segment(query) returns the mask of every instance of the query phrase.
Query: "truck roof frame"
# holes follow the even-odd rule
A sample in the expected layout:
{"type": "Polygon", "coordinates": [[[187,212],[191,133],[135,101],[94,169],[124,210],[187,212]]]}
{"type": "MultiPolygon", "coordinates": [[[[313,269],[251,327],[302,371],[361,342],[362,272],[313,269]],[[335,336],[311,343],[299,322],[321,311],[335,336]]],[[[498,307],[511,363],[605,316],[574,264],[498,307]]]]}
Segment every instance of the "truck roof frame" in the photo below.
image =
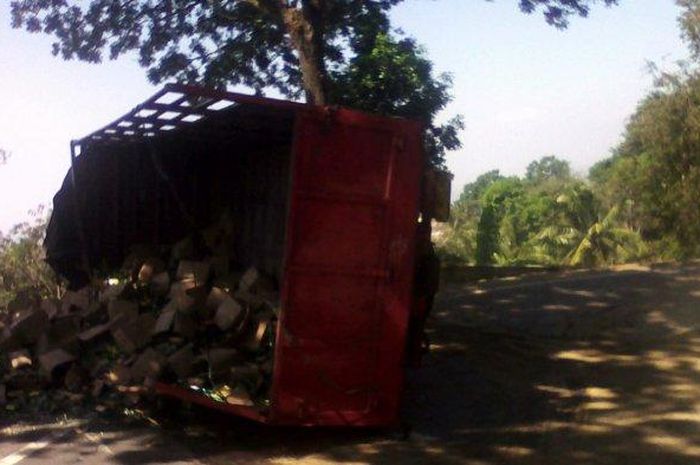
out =
{"type": "Polygon", "coordinates": [[[215,117],[239,105],[248,105],[273,109],[277,111],[282,110],[295,111],[308,106],[307,104],[263,97],[254,96],[186,84],[170,83],[127,113],[103,127],[82,138],[71,142],[72,147],[83,147],[92,143],[126,142],[152,138],[179,130],[193,127],[197,122],[215,117]]]}

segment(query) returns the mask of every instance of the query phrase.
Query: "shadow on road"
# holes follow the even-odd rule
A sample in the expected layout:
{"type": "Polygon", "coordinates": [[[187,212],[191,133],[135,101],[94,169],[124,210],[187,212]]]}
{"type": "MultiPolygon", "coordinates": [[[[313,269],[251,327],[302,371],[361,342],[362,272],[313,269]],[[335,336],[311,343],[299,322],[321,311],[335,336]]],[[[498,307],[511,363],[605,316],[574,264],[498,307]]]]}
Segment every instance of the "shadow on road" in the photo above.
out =
{"type": "Polygon", "coordinates": [[[110,456],[113,463],[146,464],[185,462],[196,456],[201,463],[320,463],[415,464],[433,463],[456,464],[700,464],[700,266],[658,268],[653,270],[592,274],[580,277],[487,285],[448,284],[438,301],[429,329],[434,348],[425,361],[425,366],[409,374],[404,417],[413,427],[413,435],[405,441],[386,431],[310,430],[268,428],[234,418],[197,409],[187,411],[178,406],[158,417],[163,429],[155,436],[141,427],[131,429],[103,422],[92,426],[91,431],[101,431],[101,446],[114,449],[110,456]]]}

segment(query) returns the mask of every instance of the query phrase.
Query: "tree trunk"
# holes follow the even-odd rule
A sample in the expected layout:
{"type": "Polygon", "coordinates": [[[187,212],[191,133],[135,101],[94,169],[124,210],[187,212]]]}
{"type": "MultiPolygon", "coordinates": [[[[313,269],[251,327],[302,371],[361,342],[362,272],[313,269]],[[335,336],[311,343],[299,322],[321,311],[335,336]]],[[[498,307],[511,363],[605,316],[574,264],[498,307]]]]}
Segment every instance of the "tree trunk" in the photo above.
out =
{"type": "Polygon", "coordinates": [[[327,105],[327,72],[324,59],[324,33],[323,0],[303,0],[301,9],[293,7],[286,8],[282,13],[283,22],[290,36],[293,48],[297,51],[298,55],[304,88],[308,102],[318,105],[327,105]]]}

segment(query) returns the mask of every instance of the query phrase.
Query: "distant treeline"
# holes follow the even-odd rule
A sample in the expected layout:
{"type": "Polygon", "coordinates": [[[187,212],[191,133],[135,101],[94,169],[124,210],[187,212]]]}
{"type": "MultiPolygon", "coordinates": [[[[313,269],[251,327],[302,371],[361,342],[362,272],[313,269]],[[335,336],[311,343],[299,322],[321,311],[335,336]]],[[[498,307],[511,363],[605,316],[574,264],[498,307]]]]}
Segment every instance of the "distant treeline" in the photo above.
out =
{"type": "Polygon", "coordinates": [[[641,260],[660,260],[683,259],[700,255],[700,73],[686,68],[675,74],[659,74],[655,90],[642,101],[630,119],[621,144],[612,151],[612,156],[596,164],[585,179],[572,176],[569,163],[554,156],[547,156],[531,163],[524,177],[504,177],[497,171],[488,172],[464,187],[459,199],[454,203],[450,222],[435,229],[439,253],[446,262],[507,265],[520,264],[558,264],[578,266],[593,266],[641,260]]]}

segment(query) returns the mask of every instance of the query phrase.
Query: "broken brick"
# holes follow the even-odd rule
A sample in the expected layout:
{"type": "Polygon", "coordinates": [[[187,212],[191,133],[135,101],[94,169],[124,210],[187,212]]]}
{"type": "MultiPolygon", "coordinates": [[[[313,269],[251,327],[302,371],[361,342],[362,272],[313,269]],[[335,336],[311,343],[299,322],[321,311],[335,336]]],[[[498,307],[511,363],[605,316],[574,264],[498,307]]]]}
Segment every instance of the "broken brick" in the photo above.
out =
{"type": "Polygon", "coordinates": [[[239,290],[246,292],[246,291],[259,294],[264,296],[268,296],[276,294],[276,287],[271,279],[263,274],[255,267],[251,267],[242,275],[239,285],[239,290]]]}
{"type": "Polygon", "coordinates": [[[69,363],[74,361],[75,357],[71,354],[61,349],[56,349],[39,356],[39,362],[44,373],[49,376],[53,375],[56,369],[69,363]]]}
{"type": "Polygon", "coordinates": [[[16,350],[22,348],[22,343],[17,336],[16,336],[11,332],[9,327],[4,327],[0,332],[0,351],[6,352],[7,351],[16,350]]]}
{"type": "Polygon", "coordinates": [[[160,334],[169,332],[172,329],[177,311],[175,305],[170,302],[160,313],[154,327],[154,334],[160,334]]]}
{"type": "Polygon", "coordinates": [[[91,298],[91,290],[88,286],[76,291],[67,291],[61,300],[61,314],[67,314],[76,311],[86,310],[90,304],[91,298]]]}
{"type": "Polygon", "coordinates": [[[163,296],[167,295],[170,289],[170,275],[166,272],[162,272],[154,275],[150,281],[151,289],[154,295],[159,296],[163,296]]]}
{"type": "Polygon", "coordinates": [[[235,273],[230,273],[223,276],[218,276],[214,283],[215,286],[218,287],[231,294],[237,290],[242,274],[243,273],[237,273],[233,272],[235,273]]]}
{"type": "Polygon", "coordinates": [[[169,294],[170,301],[173,301],[177,308],[178,309],[184,311],[190,310],[195,304],[196,300],[187,293],[187,290],[196,287],[182,282],[172,284],[169,294]]]}
{"type": "Polygon", "coordinates": [[[148,377],[155,378],[160,374],[166,364],[166,360],[164,356],[151,348],[147,348],[142,354],[140,354],[135,363],[131,367],[132,380],[137,383],[141,383],[148,377]]]}
{"type": "Polygon", "coordinates": [[[109,302],[107,309],[110,320],[113,320],[119,317],[126,321],[134,319],[139,315],[139,307],[137,302],[119,299],[116,299],[109,302]]]}
{"type": "Polygon", "coordinates": [[[48,315],[42,310],[26,310],[20,314],[10,327],[11,334],[19,340],[21,344],[28,345],[34,344],[42,333],[46,330],[48,323],[48,315]]]}
{"type": "Polygon", "coordinates": [[[241,321],[244,314],[243,309],[237,301],[231,297],[227,295],[219,305],[214,316],[214,321],[218,328],[225,332],[241,321]]]}
{"type": "Polygon", "coordinates": [[[235,349],[220,348],[216,349],[211,349],[205,353],[209,366],[211,372],[217,373],[226,372],[233,362],[241,360],[240,353],[235,349]]]}
{"type": "Polygon", "coordinates": [[[150,341],[156,321],[152,315],[148,314],[144,314],[132,320],[124,323],[121,322],[111,329],[113,338],[121,350],[130,354],[143,347],[150,341]]]}
{"type": "Polygon", "coordinates": [[[80,317],[74,313],[70,315],[60,316],[49,323],[49,329],[42,335],[46,338],[40,338],[41,345],[38,341],[38,352],[44,353],[48,350],[60,348],[73,353],[77,351],[78,347],[78,343],[77,336],[80,329],[80,317]]]}
{"type": "Polygon", "coordinates": [[[205,286],[197,286],[186,290],[186,294],[191,298],[194,299],[194,305],[200,308],[204,306],[206,301],[209,294],[209,289],[205,286]]]}
{"type": "Polygon", "coordinates": [[[103,304],[107,304],[113,300],[118,299],[123,292],[127,284],[127,281],[120,281],[115,284],[106,283],[100,292],[98,301],[103,304]]]}
{"type": "Polygon", "coordinates": [[[176,275],[177,279],[181,281],[193,281],[195,286],[205,285],[208,280],[211,272],[211,263],[204,261],[197,261],[183,260],[179,262],[176,275]]]}
{"type": "Polygon", "coordinates": [[[108,318],[107,308],[107,304],[105,302],[104,304],[98,301],[93,301],[86,310],[80,312],[79,314],[83,321],[83,324],[90,326],[98,325],[104,322],[104,320],[108,318]]]}
{"type": "Polygon", "coordinates": [[[151,282],[152,280],[157,274],[162,272],[165,267],[164,263],[160,259],[152,258],[147,260],[142,264],[138,272],[137,278],[139,282],[146,284],[151,282]]]}
{"type": "Polygon", "coordinates": [[[195,336],[197,328],[197,324],[192,315],[185,312],[179,311],[176,312],[173,326],[173,332],[183,336],[187,339],[191,339],[195,336]]]}
{"type": "Polygon", "coordinates": [[[82,342],[90,342],[108,332],[112,326],[115,321],[119,321],[119,319],[92,327],[78,334],[78,339],[82,342]]]}
{"type": "Polygon", "coordinates": [[[193,241],[187,240],[186,248],[190,248],[187,260],[170,262],[171,270],[176,269],[177,279],[173,282],[163,263],[134,256],[127,280],[95,281],[87,288],[67,293],[61,302],[36,300],[32,305],[20,306],[18,301],[15,311],[0,317],[0,349],[4,354],[23,349],[6,365],[25,368],[5,371],[3,381],[9,392],[59,385],[68,391],[59,390],[63,399],[78,398],[67,391],[100,397],[106,384],[115,385],[135,402],[159,381],[175,381],[201,387],[205,395],[237,405],[253,405],[253,391],[256,397],[267,391],[263,383],[270,383],[274,361],[268,348],[275,319],[274,306],[278,299],[274,279],[251,267],[245,273],[231,272],[232,241],[223,234],[206,250],[195,250],[193,241]],[[201,262],[202,253],[214,253],[212,257],[201,262]],[[113,340],[102,337],[110,334],[113,340]]]}
{"type": "Polygon", "coordinates": [[[168,364],[172,370],[177,376],[180,379],[185,379],[192,374],[195,357],[193,350],[192,344],[188,344],[171,355],[168,359],[168,364]]]}
{"type": "Polygon", "coordinates": [[[59,312],[60,308],[60,302],[52,299],[44,299],[40,305],[40,309],[44,311],[49,319],[53,319],[59,312]]]}
{"type": "Polygon", "coordinates": [[[69,391],[73,392],[77,392],[81,390],[86,384],[88,380],[88,375],[82,367],[78,364],[74,362],[68,370],[64,378],[64,385],[69,391]]]}
{"type": "Polygon", "coordinates": [[[238,290],[234,295],[236,299],[242,302],[248,306],[253,309],[258,309],[263,307],[266,303],[265,299],[261,296],[257,294],[247,291],[242,291],[238,290]]]}
{"type": "Polygon", "coordinates": [[[105,382],[111,385],[122,385],[126,384],[130,382],[132,378],[131,374],[131,370],[126,366],[119,363],[106,373],[104,377],[105,382]]]}
{"type": "Polygon", "coordinates": [[[171,258],[177,262],[191,258],[194,253],[194,243],[191,237],[187,237],[179,241],[174,244],[171,249],[171,258]]]}
{"type": "Polygon", "coordinates": [[[155,270],[152,264],[148,263],[144,263],[139,270],[138,279],[140,283],[149,283],[155,274],[155,270]]]}
{"type": "Polygon", "coordinates": [[[256,320],[252,326],[253,331],[249,333],[243,345],[245,349],[251,352],[256,352],[260,350],[266,339],[266,338],[270,324],[268,320],[256,320]]]}
{"type": "Polygon", "coordinates": [[[249,407],[254,405],[250,395],[244,388],[240,386],[236,386],[229,394],[226,398],[226,402],[231,405],[243,406],[247,406],[249,407]]]}
{"type": "Polygon", "coordinates": [[[227,275],[230,271],[230,257],[226,254],[218,254],[210,259],[211,267],[214,276],[218,277],[227,275]]]}
{"type": "Polygon", "coordinates": [[[14,369],[19,369],[28,366],[32,366],[32,360],[28,350],[20,350],[13,352],[9,353],[8,356],[10,362],[10,366],[14,369]]]}
{"type": "Polygon", "coordinates": [[[214,286],[209,293],[205,302],[205,306],[210,309],[214,310],[230,295],[225,290],[219,287],[214,286]]]}
{"type": "Polygon", "coordinates": [[[96,398],[100,396],[102,393],[104,389],[105,385],[104,381],[99,379],[93,381],[91,392],[91,395],[96,398]]]}

